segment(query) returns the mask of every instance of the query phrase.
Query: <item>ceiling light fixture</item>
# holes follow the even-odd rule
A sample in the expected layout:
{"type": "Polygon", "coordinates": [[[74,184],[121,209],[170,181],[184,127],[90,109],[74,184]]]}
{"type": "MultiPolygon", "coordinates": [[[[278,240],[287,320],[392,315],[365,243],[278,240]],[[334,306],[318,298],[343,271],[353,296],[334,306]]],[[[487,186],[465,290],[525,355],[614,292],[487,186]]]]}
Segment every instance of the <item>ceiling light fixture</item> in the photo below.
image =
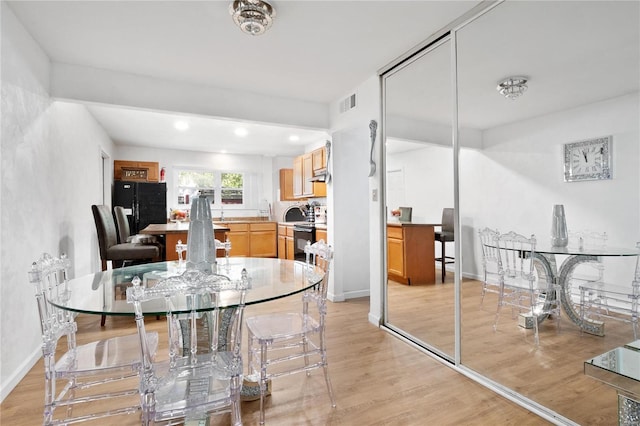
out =
{"type": "Polygon", "coordinates": [[[515,76],[513,77],[509,77],[498,83],[498,85],[496,88],[502,95],[509,99],[514,100],[522,95],[528,88],[527,84],[528,78],[519,76],[515,76]]]}
{"type": "Polygon", "coordinates": [[[236,136],[243,137],[247,136],[248,135],[248,131],[247,129],[242,127],[237,127],[234,132],[236,136]]]}
{"type": "Polygon", "coordinates": [[[174,128],[177,130],[181,131],[185,131],[189,129],[189,123],[185,121],[181,120],[179,120],[174,122],[174,128]]]}
{"type": "Polygon", "coordinates": [[[273,19],[276,15],[276,11],[270,4],[265,1],[259,0],[234,0],[229,6],[229,11],[232,16],[234,21],[243,32],[254,36],[263,34],[273,24],[273,19]]]}
{"type": "Polygon", "coordinates": [[[294,142],[296,142],[300,140],[299,136],[297,135],[290,135],[289,140],[289,141],[294,142]]]}

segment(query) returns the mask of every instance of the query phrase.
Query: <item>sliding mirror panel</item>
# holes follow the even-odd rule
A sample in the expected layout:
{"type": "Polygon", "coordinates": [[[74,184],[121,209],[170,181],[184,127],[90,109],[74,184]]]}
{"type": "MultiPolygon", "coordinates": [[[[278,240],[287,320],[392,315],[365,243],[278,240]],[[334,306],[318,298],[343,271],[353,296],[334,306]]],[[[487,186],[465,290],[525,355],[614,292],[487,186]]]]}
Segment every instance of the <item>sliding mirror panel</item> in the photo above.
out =
{"type": "MultiPolygon", "coordinates": [[[[436,239],[442,229],[440,225],[444,209],[453,207],[452,95],[451,45],[448,39],[439,42],[390,72],[384,77],[385,113],[387,248],[388,279],[386,289],[386,325],[410,339],[450,360],[454,357],[454,279],[453,264],[436,263],[435,258],[441,257],[441,245],[436,239]],[[442,282],[442,266],[448,267],[442,282]]],[[[454,256],[453,231],[445,248],[445,254],[454,256]]]]}
{"type": "MultiPolygon", "coordinates": [[[[617,391],[583,374],[583,361],[635,340],[630,323],[595,317],[594,306],[581,305],[580,286],[589,281],[602,282],[605,289],[614,283],[630,293],[637,259],[636,241],[640,240],[640,146],[639,124],[640,2],[609,1],[533,2],[504,2],[457,31],[457,66],[460,149],[459,194],[462,237],[463,276],[461,304],[461,365],[578,424],[617,424],[617,391]],[[503,234],[512,231],[536,239],[533,281],[535,313],[542,312],[558,298],[562,305],[558,321],[558,312],[538,316],[539,344],[535,343],[532,308],[516,310],[504,305],[494,330],[499,297],[495,292],[482,295],[484,269],[479,230],[489,227],[503,234]],[[587,318],[603,323],[603,336],[583,332],[584,327],[596,324],[587,318]],[[512,84],[500,93],[496,86],[511,77],[512,84]],[[563,205],[564,217],[553,215],[555,205],[563,205]],[[552,241],[553,223],[559,223],[557,238],[552,241]],[[608,165],[613,174],[600,173],[608,165]],[[606,239],[595,238],[606,232],[606,239]]],[[[505,287],[503,300],[530,297],[528,291],[505,287]]],[[[618,319],[630,318],[612,301],[608,312],[618,319]]],[[[531,251],[517,251],[516,260],[528,260],[531,251]]],[[[508,277],[508,267],[503,261],[503,269],[508,277]]]]}

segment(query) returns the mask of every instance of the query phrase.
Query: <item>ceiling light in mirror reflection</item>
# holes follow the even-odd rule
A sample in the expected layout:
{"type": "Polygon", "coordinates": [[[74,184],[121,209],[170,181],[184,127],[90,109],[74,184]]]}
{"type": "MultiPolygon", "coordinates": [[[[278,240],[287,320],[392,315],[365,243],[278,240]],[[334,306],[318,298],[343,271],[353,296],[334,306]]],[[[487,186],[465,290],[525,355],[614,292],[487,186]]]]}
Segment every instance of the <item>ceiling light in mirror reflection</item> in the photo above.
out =
{"type": "Polygon", "coordinates": [[[179,120],[174,122],[174,128],[177,130],[181,131],[185,131],[189,129],[189,123],[185,121],[181,120],[179,120]]]}
{"type": "Polygon", "coordinates": [[[514,100],[521,96],[528,88],[527,84],[528,78],[519,76],[517,77],[509,77],[499,82],[496,88],[502,95],[509,99],[514,100]]]}

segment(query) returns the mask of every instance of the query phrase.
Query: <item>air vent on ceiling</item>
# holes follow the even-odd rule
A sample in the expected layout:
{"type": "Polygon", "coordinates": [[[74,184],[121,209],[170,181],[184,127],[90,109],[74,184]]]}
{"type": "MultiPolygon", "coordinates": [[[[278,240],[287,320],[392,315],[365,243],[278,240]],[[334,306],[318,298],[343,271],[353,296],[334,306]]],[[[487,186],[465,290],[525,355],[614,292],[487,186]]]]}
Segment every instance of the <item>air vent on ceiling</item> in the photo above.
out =
{"type": "Polygon", "coordinates": [[[347,111],[356,107],[356,94],[352,94],[340,102],[340,113],[343,113],[347,111]]]}

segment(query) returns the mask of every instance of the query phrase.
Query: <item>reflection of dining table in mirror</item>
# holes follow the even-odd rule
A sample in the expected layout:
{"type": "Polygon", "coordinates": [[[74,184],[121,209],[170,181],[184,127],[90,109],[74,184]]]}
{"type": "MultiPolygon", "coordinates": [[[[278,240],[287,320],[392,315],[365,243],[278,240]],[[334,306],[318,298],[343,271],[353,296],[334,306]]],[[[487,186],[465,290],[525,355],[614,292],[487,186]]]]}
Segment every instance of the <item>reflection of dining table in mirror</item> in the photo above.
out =
{"type": "MultiPolygon", "coordinates": [[[[174,222],[163,224],[151,224],[139,232],[140,234],[155,235],[165,235],[165,261],[178,260],[178,254],[175,249],[176,245],[179,240],[186,245],[189,228],[189,222],[179,221],[174,221],[174,222]]],[[[214,238],[223,242],[226,240],[226,235],[230,228],[224,226],[213,224],[214,238]]],[[[224,256],[224,250],[218,252],[219,255],[224,256]]]]}
{"type": "MultiPolygon", "coordinates": [[[[56,307],[74,312],[101,315],[134,316],[133,305],[126,302],[126,289],[131,286],[132,279],[137,276],[142,280],[144,285],[153,285],[158,280],[185,272],[184,263],[169,261],[130,266],[99,272],[68,280],[68,291],[51,301],[56,307]]],[[[240,279],[242,270],[246,268],[251,279],[251,286],[246,298],[246,305],[262,303],[300,293],[318,284],[323,277],[322,271],[316,267],[310,268],[303,262],[272,258],[255,258],[234,257],[218,261],[217,272],[232,279],[240,279]]],[[[151,315],[161,315],[166,313],[164,300],[157,300],[143,303],[143,313],[151,315]]],[[[227,301],[226,307],[234,307],[234,301],[227,301]]],[[[176,311],[184,308],[177,304],[176,311]]],[[[204,306],[201,310],[206,311],[208,307],[204,306]]]]}
{"type": "MultiPolygon", "coordinates": [[[[581,317],[579,310],[579,302],[580,292],[574,284],[573,278],[576,268],[582,264],[592,262],[597,263],[601,262],[603,257],[623,257],[640,256],[640,251],[634,247],[625,248],[604,246],[596,247],[575,247],[567,246],[561,247],[542,243],[535,246],[535,267],[540,281],[545,280],[549,283],[554,283],[559,285],[561,289],[560,294],[561,304],[563,309],[570,320],[587,333],[604,336],[604,323],[581,317]],[[560,265],[557,265],[556,256],[566,256],[560,265]]],[[[631,277],[629,277],[629,286],[631,281],[631,277]]]]}

